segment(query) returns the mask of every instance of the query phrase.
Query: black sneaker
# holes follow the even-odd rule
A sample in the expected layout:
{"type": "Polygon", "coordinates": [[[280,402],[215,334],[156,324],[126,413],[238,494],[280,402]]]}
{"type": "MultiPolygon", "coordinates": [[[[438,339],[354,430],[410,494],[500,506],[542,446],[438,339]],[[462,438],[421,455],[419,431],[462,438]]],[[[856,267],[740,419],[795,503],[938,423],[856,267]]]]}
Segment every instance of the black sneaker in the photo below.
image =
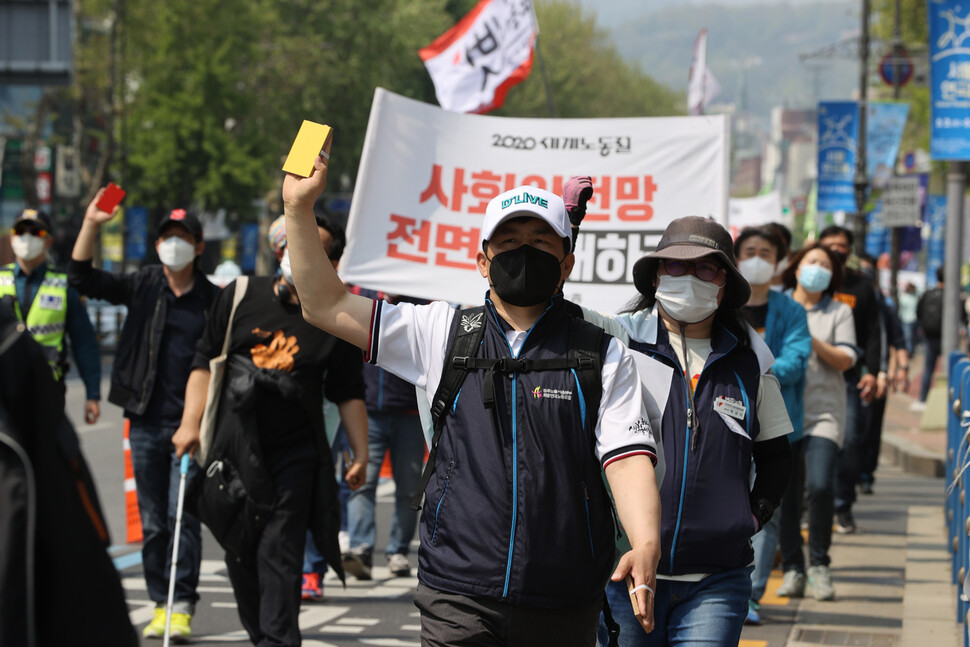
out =
{"type": "Polygon", "coordinates": [[[342,554],[342,565],[345,571],[353,576],[358,580],[364,581],[372,579],[371,569],[372,565],[372,553],[371,549],[364,547],[358,547],[342,554]]]}
{"type": "Polygon", "coordinates": [[[841,534],[851,534],[856,532],[857,528],[851,510],[836,511],[836,519],[835,530],[841,534]]]}
{"type": "Polygon", "coordinates": [[[870,495],[874,494],[872,481],[864,481],[859,483],[859,493],[866,495],[870,495]]]}

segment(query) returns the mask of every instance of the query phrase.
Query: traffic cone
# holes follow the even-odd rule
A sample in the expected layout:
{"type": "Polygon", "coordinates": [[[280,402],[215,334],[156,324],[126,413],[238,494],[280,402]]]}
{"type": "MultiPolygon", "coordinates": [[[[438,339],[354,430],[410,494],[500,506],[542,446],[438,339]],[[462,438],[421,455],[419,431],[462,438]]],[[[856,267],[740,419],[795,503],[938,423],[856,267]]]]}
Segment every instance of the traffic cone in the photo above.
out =
{"type": "Polygon", "coordinates": [[[126,543],[137,543],[143,540],[142,524],[138,506],[137,495],[133,470],[129,437],[130,425],[130,420],[126,418],[124,425],[123,450],[124,462],[124,472],[125,476],[124,483],[126,514],[126,543]]]}

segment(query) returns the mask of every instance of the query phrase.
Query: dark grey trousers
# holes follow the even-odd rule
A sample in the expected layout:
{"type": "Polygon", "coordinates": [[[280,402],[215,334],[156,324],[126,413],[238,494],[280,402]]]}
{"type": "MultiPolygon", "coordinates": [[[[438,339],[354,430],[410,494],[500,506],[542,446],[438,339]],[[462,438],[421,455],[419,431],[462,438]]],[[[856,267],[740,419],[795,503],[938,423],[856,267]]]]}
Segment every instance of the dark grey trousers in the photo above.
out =
{"type": "Polygon", "coordinates": [[[585,607],[557,610],[517,606],[503,602],[442,592],[419,583],[414,600],[415,605],[421,612],[421,647],[593,647],[596,643],[596,630],[602,605],[601,599],[585,607]]]}

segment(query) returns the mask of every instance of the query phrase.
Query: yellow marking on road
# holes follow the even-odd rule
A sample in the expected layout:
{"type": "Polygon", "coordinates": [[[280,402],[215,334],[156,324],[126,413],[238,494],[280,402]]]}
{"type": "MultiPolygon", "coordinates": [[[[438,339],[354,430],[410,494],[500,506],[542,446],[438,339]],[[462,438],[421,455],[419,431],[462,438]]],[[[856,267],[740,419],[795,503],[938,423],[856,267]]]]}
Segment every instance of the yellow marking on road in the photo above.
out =
{"type": "Polygon", "coordinates": [[[767,641],[757,640],[753,640],[741,639],[739,642],[739,647],[767,647],[768,643],[767,641]]]}
{"type": "Polygon", "coordinates": [[[779,569],[775,569],[770,573],[764,594],[759,604],[773,606],[786,606],[791,598],[778,596],[776,592],[781,585],[783,580],[783,572],[779,569]]]}

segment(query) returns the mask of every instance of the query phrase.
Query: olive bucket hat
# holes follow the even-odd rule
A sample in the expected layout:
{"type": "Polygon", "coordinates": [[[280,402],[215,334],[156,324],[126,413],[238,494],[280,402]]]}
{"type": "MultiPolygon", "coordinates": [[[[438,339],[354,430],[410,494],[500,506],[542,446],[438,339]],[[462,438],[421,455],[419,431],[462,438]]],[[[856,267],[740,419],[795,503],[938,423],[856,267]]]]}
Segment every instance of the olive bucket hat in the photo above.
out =
{"type": "Polygon", "coordinates": [[[659,261],[664,259],[692,261],[708,256],[715,257],[726,270],[727,276],[726,290],[722,303],[735,310],[748,302],[750,295],[750,286],[737,269],[735,261],[733,240],[727,230],[712,219],[695,216],[687,216],[672,221],[665,230],[656,250],[639,259],[633,267],[634,284],[641,294],[652,294],[655,290],[653,283],[659,261]]]}

